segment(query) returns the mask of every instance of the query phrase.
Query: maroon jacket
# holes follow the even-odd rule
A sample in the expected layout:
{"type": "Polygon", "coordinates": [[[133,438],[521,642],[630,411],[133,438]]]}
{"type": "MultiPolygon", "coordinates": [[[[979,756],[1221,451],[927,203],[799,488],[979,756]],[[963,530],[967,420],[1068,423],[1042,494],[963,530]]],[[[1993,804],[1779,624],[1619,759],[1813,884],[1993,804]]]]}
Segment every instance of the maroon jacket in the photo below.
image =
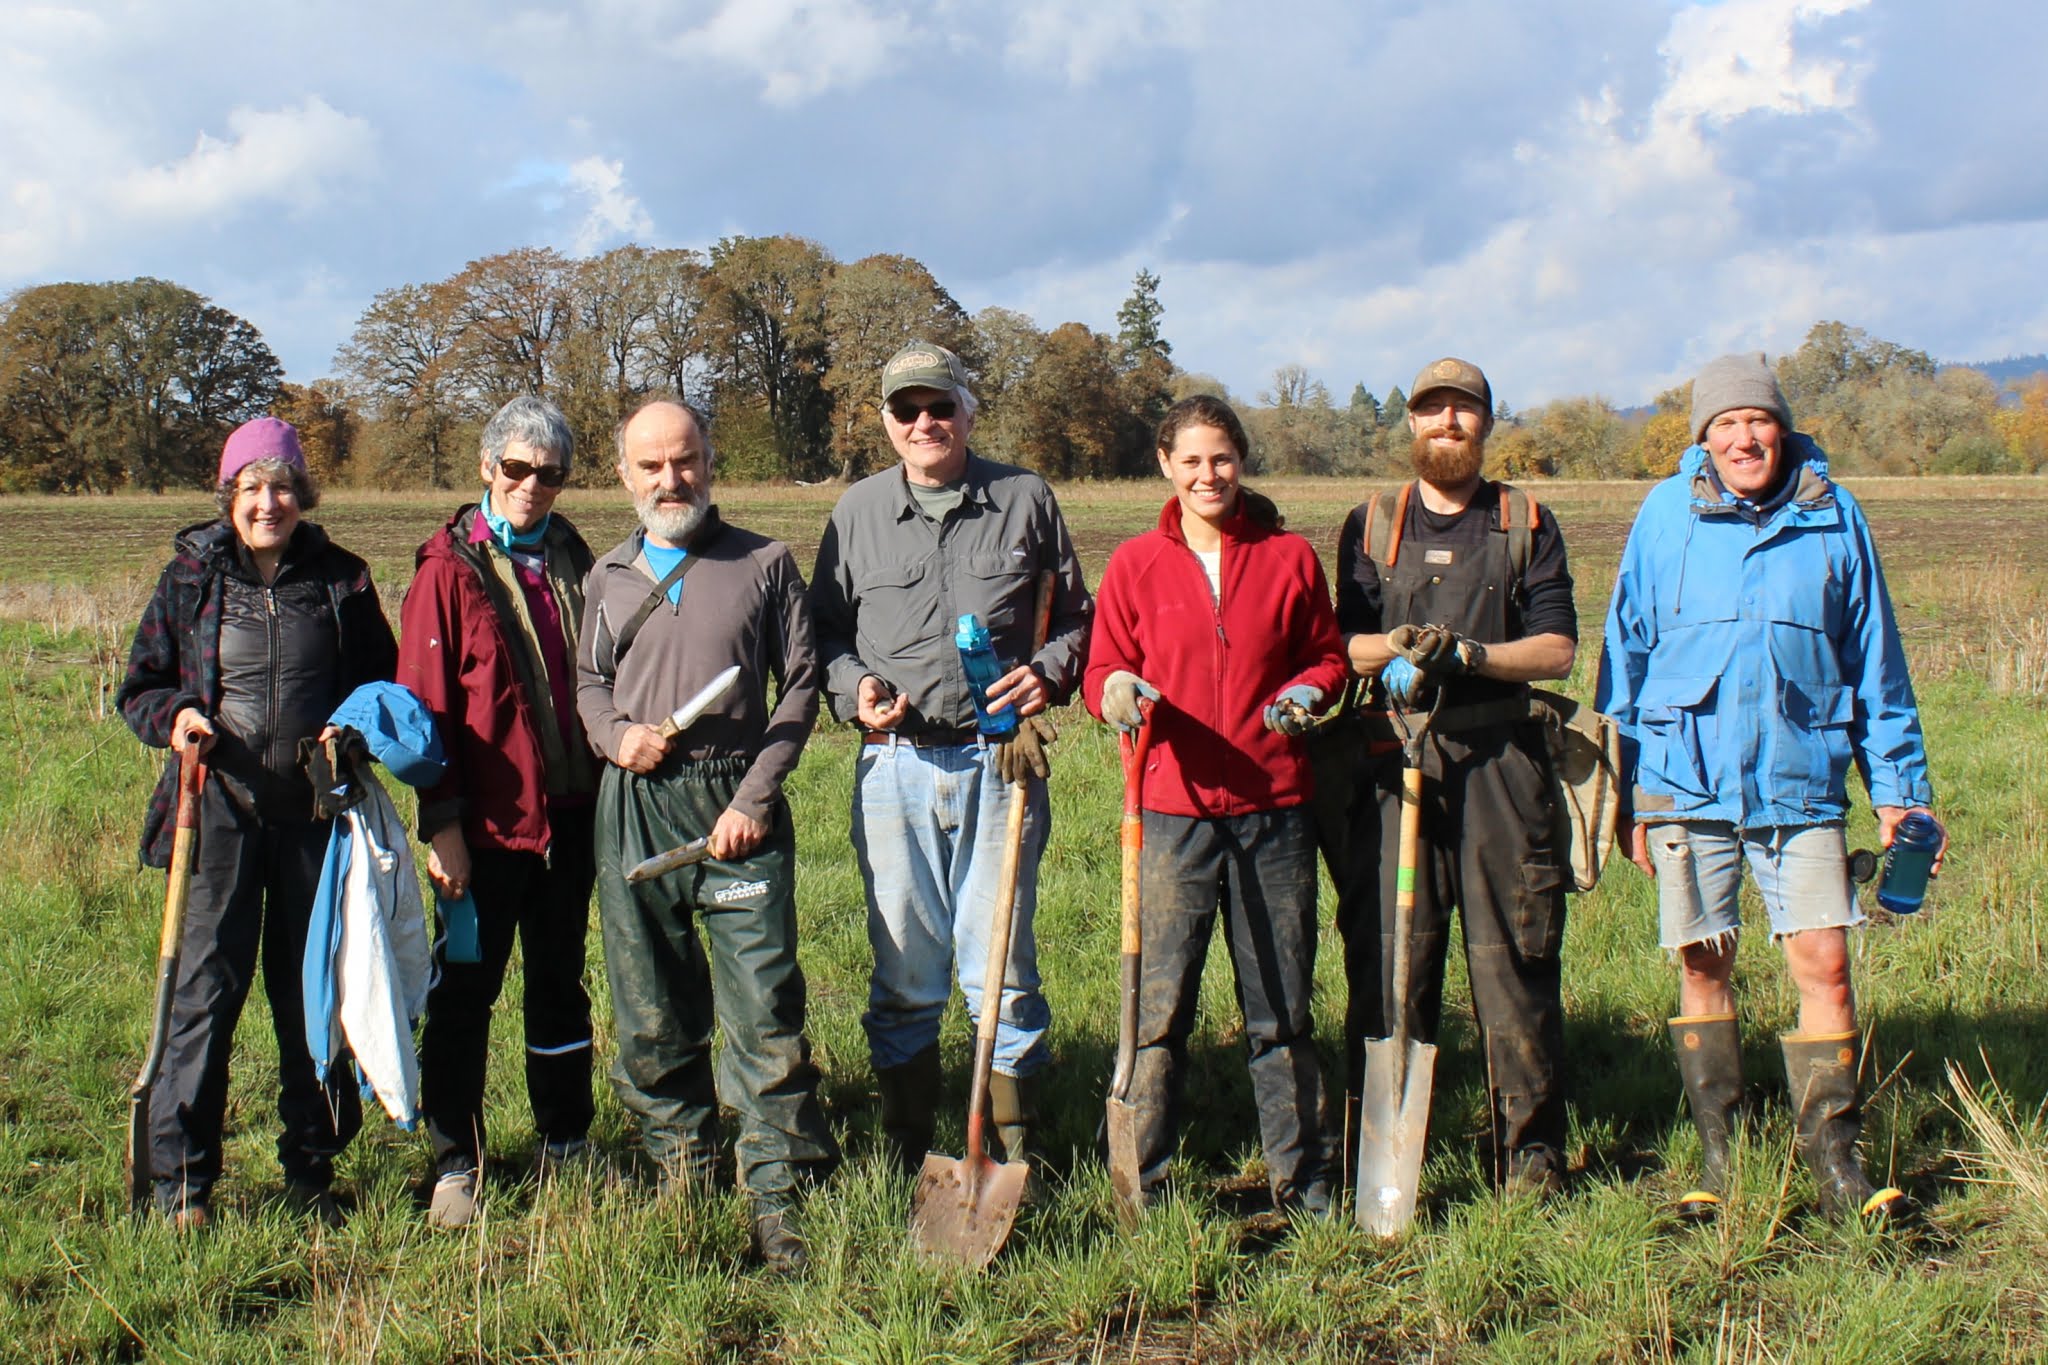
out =
{"type": "MultiPolygon", "coordinates": [[[[442,781],[420,792],[419,829],[423,839],[458,819],[470,847],[545,854],[551,845],[546,764],[518,639],[519,627],[503,583],[480,557],[490,549],[470,542],[476,507],[464,507],[417,552],[417,572],[402,607],[397,680],[418,696],[435,717],[449,765],[442,781]]],[[[566,561],[574,576],[555,586],[568,648],[573,650],[581,614],[581,580],[592,564],[591,552],[571,524],[558,513],[552,516],[544,544],[550,565],[566,561]]],[[[565,744],[587,750],[587,743],[573,706],[558,718],[565,744]]]]}
{"type": "Polygon", "coordinates": [[[1160,689],[1143,795],[1143,808],[1167,814],[1207,818],[1267,811],[1303,804],[1313,789],[1301,741],[1266,730],[1262,713],[1280,691],[1298,683],[1320,688],[1331,703],[1349,677],[1324,572],[1309,542],[1246,514],[1260,499],[1241,495],[1239,511],[1223,528],[1220,604],[1212,600],[1207,575],[1181,533],[1179,502],[1169,498],[1156,529],[1124,543],[1113,553],[1101,582],[1083,687],[1087,707],[1100,718],[1104,682],[1114,670],[1130,671],[1160,689]]]}

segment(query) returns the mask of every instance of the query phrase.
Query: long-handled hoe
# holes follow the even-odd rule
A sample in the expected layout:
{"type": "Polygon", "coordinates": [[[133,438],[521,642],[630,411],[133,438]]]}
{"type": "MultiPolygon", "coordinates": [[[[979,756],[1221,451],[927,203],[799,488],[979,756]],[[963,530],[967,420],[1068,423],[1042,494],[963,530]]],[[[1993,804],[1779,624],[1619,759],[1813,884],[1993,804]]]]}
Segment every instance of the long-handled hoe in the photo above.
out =
{"type": "Polygon", "coordinates": [[[149,1116],[153,1087],[161,1072],[168,1039],[184,925],[198,837],[200,795],[207,769],[194,744],[181,753],[173,849],[161,929],[156,992],[149,1049],[131,1092],[128,1133],[131,1209],[138,1214],[148,1212],[154,1191],[150,1157],[149,1116]]]}

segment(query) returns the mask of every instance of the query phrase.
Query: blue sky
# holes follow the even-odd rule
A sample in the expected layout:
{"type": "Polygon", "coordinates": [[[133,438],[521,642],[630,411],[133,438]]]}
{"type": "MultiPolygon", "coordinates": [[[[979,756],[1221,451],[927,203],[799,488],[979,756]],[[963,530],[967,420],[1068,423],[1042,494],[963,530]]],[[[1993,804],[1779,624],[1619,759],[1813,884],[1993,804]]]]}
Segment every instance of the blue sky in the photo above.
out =
{"type": "Polygon", "coordinates": [[[296,379],[318,378],[378,289],[445,277],[473,258],[527,243],[583,254],[627,241],[703,248],[727,233],[802,233],[848,260],[879,250],[915,255],[971,310],[992,304],[1108,330],[1139,266],[1157,271],[1175,358],[1253,397],[1281,364],[1303,363],[1343,401],[1358,380],[1381,394],[1445,351],[1476,359],[1515,408],[1583,392],[1636,404],[1731,348],[1791,349],[1814,320],[1834,317],[1951,360],[2048,350],[2048,81],[2048,6],[1985,0],[1732,0],[1706,5],[1654,0],[1273,0],[1264,6],[1194,0],[588,0],[584,3],[42,4],[0,0],[0,286],[156,274],[199,289],[258,325],[296,379]]]}

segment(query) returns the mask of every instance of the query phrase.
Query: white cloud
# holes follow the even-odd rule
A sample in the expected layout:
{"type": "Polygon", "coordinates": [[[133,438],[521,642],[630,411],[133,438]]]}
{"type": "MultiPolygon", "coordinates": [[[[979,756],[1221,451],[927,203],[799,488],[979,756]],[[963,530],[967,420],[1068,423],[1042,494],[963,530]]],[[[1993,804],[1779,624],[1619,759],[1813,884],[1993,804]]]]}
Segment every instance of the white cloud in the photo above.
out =
{"type": "Polygon", "coordinates": [[[861,0],[725,0],[706,24],[670,39],[665,48],[671,56],[739,66],[761,80],[764,100],[774,106],[793,107],[833,90],[859,87],[882,70],[906,36],[901,18],[880,16],[861,0]]]}
{"type": "Polygon", "coordinates": [[[1867,6],[1870,0],[1728,0],[1721,4],[1695,5],[1675,14],[1663,50],[1672,76],[1659,106],[1669,115],[1723,123],[1753,111],[1798,114],[1853,107],[1859,68],[1839,60],[1802,58],[1795,47],[1799,29],[1867,6]]]}
{"type": "Polygon", "coordinates": [[[236,108],[227,115],[231,137],[222,140],[202,131],[192,151],[176,162],[134,171],[115,189],[115,202],[141,217],[158,219],[217,218],[257,202],[273,201],[301,213],[322,202],[332,181],[366,175],[375,163],[375,136],[367,120],[339,112],[315,94],[294,107],[274,110],[236,108]]]}
{"type": "Polygon", "coordinates": [[[570,190],[587,198],[589,206],[572,239],[572,251],[579,256],[592,254],[610,242],[648,237],[654,230],[653,220],[636,197],[625,189],[623,161],[590,155],[569,166],[565,179],[570,190]]]}

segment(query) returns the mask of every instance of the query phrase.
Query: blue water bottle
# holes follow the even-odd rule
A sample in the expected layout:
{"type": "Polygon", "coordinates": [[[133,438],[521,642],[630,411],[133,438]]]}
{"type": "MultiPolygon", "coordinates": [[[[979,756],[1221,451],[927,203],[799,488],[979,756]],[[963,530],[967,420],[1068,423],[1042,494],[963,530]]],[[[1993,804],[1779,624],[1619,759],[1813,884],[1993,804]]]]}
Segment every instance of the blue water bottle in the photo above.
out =
{"type": "Polygon", "coordinates": [[[477,963],[481,961],[480,935],[477,908],[471,893],[466,887],[462,895],[452,900],[436,895],[437,909],[445,939],[445,960],[452,963],[477,963]]]}
{"type": "Polygon", "coordinates": [[[1017,727],[1017,718],[1013,706],[991,714],[987,707],[987,691],[1005,672],[994,652],[988,630],[973,613],[960,615],[957,625],[955,640],[976,712],[978,731],[985,737],[996,738],[1010,735],[1017,727]]]}
{"type": "Polygon", "coordinates": [[[1935,818],[1923,812],[1915,811],[1906,815],[1897,826],[1892,843],[1886,852],[1883,875],[1876,896],[1879,906],[1896,915],[1914,914],[1921,908],[1935,855],[1943,845],[1943,828],[1935,818]]]}

